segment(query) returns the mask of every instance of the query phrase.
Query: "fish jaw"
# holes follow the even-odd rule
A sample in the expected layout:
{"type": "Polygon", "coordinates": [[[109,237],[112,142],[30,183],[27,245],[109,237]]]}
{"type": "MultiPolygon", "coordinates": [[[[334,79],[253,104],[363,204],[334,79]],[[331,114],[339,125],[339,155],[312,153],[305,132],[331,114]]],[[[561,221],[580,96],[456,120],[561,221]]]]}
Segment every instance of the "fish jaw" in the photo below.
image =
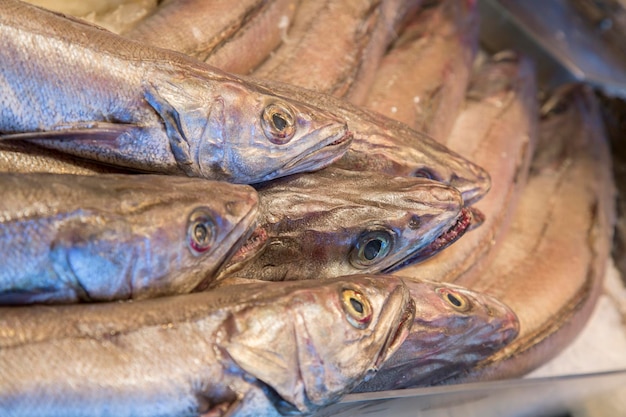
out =
{"type": "Polygon", "coordinates": [[[354,392],[362,392],[397,389],[420,386],[432,385],[452,376],[462,373],[512,342],[519,332],[519,320],[512,310],[494,297],[451,284],[432,282],[411,277],[404,277],[405,281],[416,304],[416,315],[408,336],[396,353],[384,364],[376,375],[357,388],[354,392]],[[462,308],[450,304],[446,299],[449,294],[463,300],[462,308]]]}
{"type": "Polygon", "coordinates": [[[403,268],[422,261],[438,253],[455,242],[460,238],[471,228],[474,221],[474,213],[478,211],[472,208],[464,207],[454,221],[451,226],[442,233],[428,245],[410,253],[406,258],[385,269],[383,273],[391,273],[403,268]]]}
{"type": "Polygon", "coordinates": [[[353,134],[347,130],[347,124],[345,133],[339,132],[326,140],[311,147],[307,152],[297,156],[274,173],[268,178],[263,179],[263,181],[275,178],[290,175],[299,172],[307,172],[319,170],[331,164],[341,158],[348,149],[353,138],[353,134]]]}
{"type": "MultiPolygon", "coordinates": [[[[316,372],[301,371],[304,394],[308,402],[317,406],[323,405],[321,400],[330,396],[335,402],[378,369],[384,361],[394,354],[408,335],[415,313],[415,306],[404,283],[396,277],[383,278],[373,275],[357,275],[343,278],[365,282],[352,288],[360,289],[364,293],[379,298],[372,308],[378,311],[378,316],[373,318],[369,328],[363,330],[363,335],[356,335],[357,340],[346,336],[345,346],[340,347],[340,352],[329,355],[323,350],[331,348],[336,351],[331,342],[327,345],[328,338],[321,333],[309,332],[307,340],[299,339],[300,364],[309,363],[316,372]],[[312,360],[303,357],[310,352],[308,340],[314,340],[316,353],[319,352],[319,357],[312,360]],[[358,353],[353,350],[356,343],[361,347],[358,353]],[[359,355],[359,359],[355,359],[355,355],[359,355]]],[[[336,328],[337,333],[342,331],[336,328]]]]}

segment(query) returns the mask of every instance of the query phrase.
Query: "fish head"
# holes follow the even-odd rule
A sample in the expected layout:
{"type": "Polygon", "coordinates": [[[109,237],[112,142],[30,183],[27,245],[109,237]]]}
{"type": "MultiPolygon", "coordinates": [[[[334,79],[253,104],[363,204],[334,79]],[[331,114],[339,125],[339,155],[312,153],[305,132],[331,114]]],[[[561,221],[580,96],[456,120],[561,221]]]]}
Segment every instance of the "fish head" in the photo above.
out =
{"type": "Polygon", "coordinates": [[[190,137],[200,138],[190,145],[192,154],[203,177],[221,179],[236,183],[257,183],[300,172],[312,171],[325,167],[340,157],[349,147],[351,136],[345,121],[326,111],[291,99],[242,81],[223,81],[218,94],[208,100],[208,110],[202,119],[187,123],[197,127],[190,137]]]}
{"type": "Polygon", "coordinates": [[[490,189],[491,181],[488,173],[481,167],[461,155],[454,152],[424,133],[415,130],[404,124],[370,110],[365,109],[329,95],[287,84],[255,78],[254,82],[267,88],[277,94],[282,94],[327,110],[339,116],[346,121],[353,138],[350,148],[337,163],[340,167],[352,170],[371,170],[399,176],[413,176],[431,179],[456,188],[461,192],[466,205],[471,205],[484,196],[490,189]]]}
{"type": "Polygon", "coordinates": [[[408,333],[410,325],[413,321],[414,305],[402,280],[395,278],[381,280],[371,276],[352,276],[327,279],[272,284],[288,284],[289,291],[282,297],[273,299],[269,313],[265,315],[250,311],[237,317],[232,327],[238,329],[225,345],[225,349],[237,365],[266,386],[265,390],[282,414],[309,413],[338,400],[369,374],[376,371],[399,347],[408,333]]]}
{"type": "Polygon", "coordinates": [[[414,130],[398,122],[384,118],[380,115],[368,117],[366,126],[376,126],[366,128],[364,120],[359,122],[360,128],[350,127],[354,132],[354,139],[349,152],[338,162],[338,166],[348,169],[375,170],[392,175],[424,178],[439,182],[455,188],[461,192],[465,204],[470,205],[484,197],[491,187],[491,179],[486,170],[464,157],[454,152],[425,134],[414,130]]]}
{"type": "Polygon", "coordinates": [[[140,294],[139,298],[175,293],[187,293],[211,280],[225,263],[247,239],[256,226],[258,211],[258,196],[252,187],[194,178],[167,176],[143,176],[137,176],[133,188],[128,190],[129,198],[124,198],[124,193],[118,193],[125,206],[124,215],[132,219],[134,235],[142,238],[134,246],[135,254],[132,277],[133,292],[140,294]],[[143,187],[138,186],[137,181],[143,181],[143,187]]]}
{"type": "Polygon", "coordinates": [[[508,345],[519,334],[519,320],[511,309],[494,297],[452,284],[427,281],[409,277],[403,277],[412,297],[416,304],[416,315],[408,337],[395,355],[386,363],[373,380],[359,389],[364,391],[378,387],[384,389],[397,389],[411,386],[430,385],[469,369],[480,361],[508,345]]]}
{"type": "Polygon", "coordinates": [[[253,278],[271,280],[314,278],[380,272],[402,263],[414,262],[424,259],[442,249],[462,235],[468,225],[462,211],[462,198],[457,190],[440,183],[418,178],[392,177],[376,172],[354,172],[333,168],[329,168],[315,173],[285,178],[259,188],[261,212],[260,227],[265,228],[268,236],[266,246],[259,256],[242,268],[241,274],[253,278]]]}

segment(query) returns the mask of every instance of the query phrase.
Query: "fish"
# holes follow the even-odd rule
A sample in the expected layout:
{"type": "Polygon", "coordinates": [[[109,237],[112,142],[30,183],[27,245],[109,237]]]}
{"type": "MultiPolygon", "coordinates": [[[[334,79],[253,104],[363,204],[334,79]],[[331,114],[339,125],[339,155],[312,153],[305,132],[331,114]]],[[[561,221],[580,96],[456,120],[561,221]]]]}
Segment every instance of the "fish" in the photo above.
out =
{"type": "Polygon", "coordinates": [[[57,12],[83,19],[118,34],[129,30],[155,9],[162,0],[24,0],[28,3],[57,12]]]}
{"type": "Polygon", "coordinates": [[[402,30],[398,38],[393,42],[376,71],[374,80],[363,105],[368,108],[404,123],[442,142],[447,138],[457,115],[462,106],[477,48],[478,38],[478,10],[476,2],[444,0],[430,7],[425,6],[402,30]]]}
{"type": "Polygon", "coordinates": [[[122,417],[143,415],[192,416],[204,415],[253,416],[273,416],[309,414],[339,399],[362,380],[376,371],[402,344],[413,321],[415,306],[403,281],[397,278],[378,279],[374,276],[361,275],[324,280],[249,283],[202,292],[141,301],[57,306],[24,306],[0,308],[0,413],[4,416],[100,416],[104,414],[122,417]]]}
{"type": "Polygon", "coordinates": [[[444,380],[461,375],[471,369],[478,363],[504,348],[515,340],[520,330],[519,320],[513,310],[493,296],[449,283],[444,283],[411,277],[403,278],[416,305],[416,314],[408,336],[394,355],[390,357],[371,379],[362,383],[351,392],[366,392],[401,389],[435,385],[444,380]]]}
{"type": "Polygon", "coordinates": [[[4,174],[0,175],[0,249],[4,255],[0,260],[0,304],[53,303],[88,302],[146,298],[189,292],[206,280],[211,280],[256,227],[258,211],[258,196],[252,187],[202,179],[171,176],[110,174],[90,175],[36,174],[4,174]]]}
{"type": "Polygon", "coordinates": [[[528,181],[523,191],[510,228],[495,257],[482,274],[461,276],[455,283],[493,295],[514,309],[520,321],[520,332],[516,340],[500,351],[482,361],[467,374],[449,379],[447,383],[469,382],[517,377],[528,373],[553,358],[575,339],[588,320],[602,291],[605,273],[610,254],[616,215],[615,206],[615,187],[611,165],[611,155],[596,97],[590,87],[580,84],[568,84],[551,93],[542,107],[537,148],[530,168],[528,181]]]}
{"type": "Polygon", "coordinates": [[[435,281],[454,282],[464,275],[482,274],[498,251],[498,246],[505,238],[527,178],[530,163],[537,141],[537,121],[539,117],[536,97],[537,93],[533,63],[523,56],[505,51],[494,56],[473,74],[464,105],[446,142],[449,147],[471,159],[487,170],[493,178],[490,193],[473,207],[484,214],[485,219],[481,226],[467,234],[458,243],[425,262],[397,272],[400,275],[424,274],[435,281]]]}
{"type": "Polygon", "coordinates": [[[265,280],[302,279],[316,279],[335,276],[386,272],[405,264],[412,264],[426,259],[447,247],[460,238],[470,226],[473,219],[471,211],[463,205],[463,200],[458,190],[424,178],[392,177],[376,172],[354,172],[331,167],[312,173],[290,176],[256,187],[259,197],[259,229],[252,238],[252,243],[233,256],[218,280],[231,275],[245,278],[265,280]],[[259,248],[254,252],[251,247],[259,248]]]}
{"type": "Polygon", "coordinates": [[[296,85],[346,99],[358,105],[362,103],[373,79],[375,70],[387,46],[395,34],[395,25],[410,10],[416,9],[422,0],[360,0],[347,2],[334,0],[301,0],[292,25],[286,35],[288,41],[284,42],[258,67],[253,72],[253,77],[270,79],[296,85]],[[328,38],[332,32],[332,39],[328,38]]]}
{"type": "Polygon", "coordinates": [[[0,56],[5,64],[0,70],[0,139],[32,140],[41,145],[102,163],[148,172],[191,176],[237,183],[256,183],[295,173],[320,169],[341,156],[349,146],[351,136],[344,121],[326,111],[276,94],[266,89],[175,52],[147,46],[78,20],[72,19],[17,1],[6,0],[0,4],[0,56]]]}
{"type": "Polygon", "coordinates": [[[185,0],[173,0],[161,4],[152,14],[123,35],[129,38],[158,47],[174,50],[199,59],[226,71],[238,73],[247,73],[269,55],[281,42],[281,33],[285,31],[297,8],[298,0],[274,0],[270,1],[250,0],[236,2],[222,1],[185,0]],[[243,42],[254,42],[254,47],[233,48],[243,42]],[[249,32],[255,34],[254,39],[239,39],[247,37],[249,32]],[[232,62],[224,59],[227,53],[232,62]],[[212,58],[219,51],[220,57],[212,58]],[[262,27],[254,29],[258,25],[262,27]]]}
{"type": "Polygon", "coordinates": [[[370,110],[365,109],[329,95],[264,79],[254,78],[254,81],[280,94],[291,95],[295,99],[310,103],[330,111],[345,120],[352,135],[352,141],[346,153],[331,165],[339,168],[358,171],[375,171],[397,176],[420,177],[440,182],[458,189],[462,194],[464,203],[469,206],[484,197],[490,189],[491,179],[487,171],[475,163],[439,143],[428,135],[412,129],[408,126],[370,110]]]}
{"type": "Polygon", "coordinates": [[[19,141],[15,142],[9,141],[0,142],[0,172],[5,173],[34,173],[41,172],[61,174],[92,175],[103,173],[131,173],[122,169],[116,169],[112,167],[80,159],[57,151],[39,147],[26,141],[19,141]]]}

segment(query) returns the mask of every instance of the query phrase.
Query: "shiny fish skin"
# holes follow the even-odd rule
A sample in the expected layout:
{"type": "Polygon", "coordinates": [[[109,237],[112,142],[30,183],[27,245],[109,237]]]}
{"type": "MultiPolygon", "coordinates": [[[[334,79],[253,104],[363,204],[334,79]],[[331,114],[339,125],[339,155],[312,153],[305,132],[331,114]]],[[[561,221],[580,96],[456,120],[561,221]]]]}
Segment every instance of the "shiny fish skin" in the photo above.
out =
{"type": "Polygon", "coordinates": [[[39,174],[0,174],[0,249],[4,255],[0,261],[0,304],[48,303],[146,298],[188,292],[204,281],[213,279],[221,267],[247,238],[255,226],[259,201],[252,187],[198,179],[166,176],[105,174],[94,176],[39,174]],[[206,241],[196,233],[209,232],[206,241]]]}
{"type": "Polygon", "coordinates": [[[414,268],[410,267],[397,273],[410,276],[418,274],[437,281],[454,282],[464,275],[480,275],[495,255],[499,243],[504,240],[519,199],[525,185],[529,166],[537,141],[537,125],[538,115],[534,67],[528,59],[506,52],[495,56],[473,74],[464,107],[459,115],[445,144],[476,162],[489,171],[493,178],[490,193],[474,206],[486,216],[482,226],[467,234],[454,246],[414,268]]]}
{"type": "Polygon", "coordinates": [[[423,9],[401,32],[399,38],[395,40],[377,68],[374,81],[368,93],[364,106],[379,113],[404,123],[419,131],[426,133],[443,144],[451,129],[458,112],[462,106],[478,42],[478,16],[477,3],[454,0],[445,0],[432,7],[423,9]]]}
{"type": "Polygon", "coordinates": [[[41,172],[61,174],[92,175],[103,173],[123,173],[123,170],[81,159],[54,150],[43,148],[31,143],[24,141],[0,141],[0,172],[5,173],[34,173],[41,172]]]}
{"type": "Polygon", "coordinates": [[[15,307],[0,309],[0,412],[5,417],[23,416],[198,416],[203,413],[233,412],[228,416],[282,416],[272,405],[278,405],[281,411],[309,413],[337,400],[391,356],[403,341],[413,320],[415,306],[405,285],[397,278],[380,280],[372,276],[358,276],[319,281],[244,284],[202,293],[134,302],[88,305],[15,307]],[[359,302],[371,313],[369,322],[356,311],[351,299],[359,302]]]}
{"type": "Polygon", "coordinates": [[[416,262],[427,258],[446,246],[433,248],[433,242],[450,230],[455,230],[451,242],[462,236],[468,225],[459,220],[464,217],[462,197],[456,189],[436,182],[419,178],[393,177],[376,172],[352,172],[331,167],[314,173],[287,177],[256,188],[259,194],[259,228],[265,229],[266,241],[258,256],[242,265],[231,265],[224,270],[230,275],[252,279],[275,280],[315,279],[363,273],[379,273],[404,262],[416,262]]]}
{"type": "Polygon", "coordinates": [[[355,104],[361,104],[372,82],[376,68],[387,46],[396,34],[396,28],[405,15],[409,15],[419,8],[422,0],[355,0],[351,1],[331,0],[302,0],[294,18],[293,24],[286,35],[286,39],[253,73],[254,77],[284,82],[343,98],[355,104]]]}
{"type": "Polygon", "coordinates": [[[520,329],[519,321],[513,310],[492,296],[455,285],[405,277],[404,280],[416,305],[416,315],[408,336],[399,349],[381,368],[371,379],[359,385],[353,392],[364,392],[399,389],[433,385],[451,377],[465,373],[479,362],[505,347],[515,339],[520,329]]]}
{"type": "Polygon", "coordinates": [[[172,51],[149,47],[76,20],[72,20],[18,1],[4,0],[0,3],[0,56],[5,64],[0,69],[0,131],[8,138],[41,138],[38,143],[83,157],[138,170],[202,177],[240,183],[255,183],[298,172],[319,169],[341,156],[350,143],[345,123],[329,113],[272,93],[267,90],[172,51]]]}
{"type": "Polygon", "coordinates": [[[543,108],[539,128],[539,142],[531,165],[528,182],[522,193],[509,233],[501,244],[496,257],[483,274],[463,276],[458,282],[479,291],[485,291],[497,297],[515,310],[520,320],[521,330],[517,339],[504,349],[481,363],[470,373],[450,381],[451,383],[508,378],[524,375],[557,355],[577,336],[591,314],[602,289],[605,270],[610,254],[615,217],[615,192],[609,145],[605,135],[597,100],[590,88],[583,85],[568,85],[555,92],[543,108]]]}
{"type": "Polygon", "coordinates": [[[333,165],[340,168],[358,171],[375,171],[397,176],[423,176],[443,183],[458,189],[462,194],[465,204],[469,205],[481,199],[490,189],[490,176],[484,169],[460,155],[450,150],[430,137],[394,120],[328,95],[268,80],[255,79],[253,80],[279,94],[289,95],[300,101],[304,101],[328,110],[339,116],[347,122],[349,131],[353,134],[353,140],[346,154],[333,165]]]}
{"type": "Polygon", "coordinates": [[[246,73],[260,63],[281,41],[281,35],[288,28],[281,26],[281,21],[288,25],[298,5],[298,0],[250,0],[234,2],[225,0],[172,0],[163,3],[149,16],[123,35],[140,42],[180,52],[194,57],[229,72],[246,73]],[[246,39],[248,32],[254,33],[254,38],[246,39]],[[245,42],[254,42],[254,45],[245,45],[245,42]],[[237,47],[243,42],[245,47],[237,47]]]}

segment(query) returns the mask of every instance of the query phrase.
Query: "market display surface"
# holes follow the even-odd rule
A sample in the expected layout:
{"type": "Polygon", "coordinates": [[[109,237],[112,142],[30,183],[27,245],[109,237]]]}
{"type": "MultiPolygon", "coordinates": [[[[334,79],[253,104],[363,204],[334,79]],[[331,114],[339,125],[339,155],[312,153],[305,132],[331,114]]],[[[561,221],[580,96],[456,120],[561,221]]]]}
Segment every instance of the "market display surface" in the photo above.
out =
{"type": "Polygon", "coordinates": [[[99,0],[75,2],[0,0],[0,247],[5,255],[0,261],[0,416],[254,416],[321,415],[348,394],[495,380],[526,375],[563,351],[584,328],[601,294],[616,219],[611,158],[598,99],[590,88],[579,83],[539,92],[534,62],[521,54],[505,50],[491,55],[479,49],[480,18],[476,1],[371,0],[367,1],[253,0],[238,2],[183,0],[99,0]]]}

